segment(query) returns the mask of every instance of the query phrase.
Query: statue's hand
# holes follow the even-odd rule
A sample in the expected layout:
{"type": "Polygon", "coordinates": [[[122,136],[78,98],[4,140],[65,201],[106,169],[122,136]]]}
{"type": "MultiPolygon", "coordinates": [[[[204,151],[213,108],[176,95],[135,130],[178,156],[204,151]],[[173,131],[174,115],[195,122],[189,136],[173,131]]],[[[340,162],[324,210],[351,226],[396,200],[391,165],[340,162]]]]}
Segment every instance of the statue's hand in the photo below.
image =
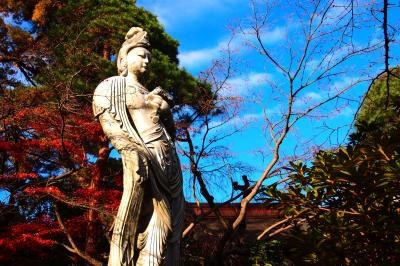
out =
{"type": "Polygon", "coordinates": [[[163,103],[163,98],[156,94],[150,93],[146,95],[145,98],[147,105],[151,107],[151,108],[155,110],[159,110],[161,106],[163,103]]]}
{"type": "Polygon", "coordinates": [[[167,102],[169,106],[174,106],[174,103],[172,95],[171,95],[160,87],[159,86],[155,88],[151,93],[158,95],[160,95],[163,99],[163,100],[167,102]]]}
{"type": "Polygon", "coordinates": [[[150,93],[145,96],[146,103],[148,107],[153,110],[151,113],[151,118],[154,124],[158,123],[160,110],[164,110],[161,108],[165,108],[165,106],[164,106],[166,103],[161,96],[151,93],[150,93]]]}

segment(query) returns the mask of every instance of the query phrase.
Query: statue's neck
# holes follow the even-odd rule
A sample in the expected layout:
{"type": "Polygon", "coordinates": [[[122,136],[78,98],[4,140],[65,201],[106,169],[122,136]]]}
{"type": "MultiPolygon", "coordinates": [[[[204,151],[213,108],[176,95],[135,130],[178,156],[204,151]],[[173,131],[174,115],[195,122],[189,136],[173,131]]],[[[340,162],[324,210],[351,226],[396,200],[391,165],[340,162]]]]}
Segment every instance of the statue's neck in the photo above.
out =
{"type": "Polygon", "coordinates": [[[140,83],[137,76],[133,74],[128,74],[126,77],[126,86],[128,87],[132,87],[138,89],[143,92],[148,92],[146,88],[140,83]]]}
{"type": "Polygon", "coordinates": [[[128,73],[128,75],[126,77],[126,84],[129,86],[133,86],[139,84],[140,84],[138,80],[138,76],[132,73],[128,73]]]}

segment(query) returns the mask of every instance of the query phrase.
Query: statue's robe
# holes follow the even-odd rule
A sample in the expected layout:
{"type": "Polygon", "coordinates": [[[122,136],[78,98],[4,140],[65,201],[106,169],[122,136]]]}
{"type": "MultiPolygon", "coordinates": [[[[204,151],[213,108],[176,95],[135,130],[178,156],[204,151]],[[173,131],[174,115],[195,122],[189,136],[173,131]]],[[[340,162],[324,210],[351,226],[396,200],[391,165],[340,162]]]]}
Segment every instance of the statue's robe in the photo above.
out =
{"type": "Polygon", "coordinates": [[[179,265],[179,244],[183,223],[183,207],[182,178],[179,161],[177,157],[175,147],[173,143],[161,122],[155,125],[154,129],[141,133],[137,131],[129,112],[126,94],[126,78],[117,76],[105,80],[96,88],[93,99],[93,110],[95,117],[99,119],[106,134],[115,148],[120,152],[123,164],[124,191],[114,224],[114,229],[110,249],[109,266],[124,265],[135,265],[135,260],[137,265],[159,265],[166,254],[167,265],[179,265]],[[137,231],[141,226],[140,216],[143,209],[142,204],[146,193],[150,192],[153,211],[150,219],[146,222],[144,232],[137,231]],[[145,190],[146,183],[150,190],[145,190]]]}

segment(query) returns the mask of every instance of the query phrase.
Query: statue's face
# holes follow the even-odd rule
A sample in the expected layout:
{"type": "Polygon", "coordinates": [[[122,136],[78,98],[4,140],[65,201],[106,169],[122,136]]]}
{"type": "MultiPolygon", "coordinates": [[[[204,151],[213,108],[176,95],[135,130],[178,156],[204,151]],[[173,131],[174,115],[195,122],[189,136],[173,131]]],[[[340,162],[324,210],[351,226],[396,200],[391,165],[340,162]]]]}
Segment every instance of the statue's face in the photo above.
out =
{"type": "Polygon", "coordinates": [[[139,75],[147,70],[148,64],[150,61],[150,52],[145,48],[141,47],[137,47],[130,50],[127,55],[127,59],[128,73],[133,73],[131,74],[139,75]]]}

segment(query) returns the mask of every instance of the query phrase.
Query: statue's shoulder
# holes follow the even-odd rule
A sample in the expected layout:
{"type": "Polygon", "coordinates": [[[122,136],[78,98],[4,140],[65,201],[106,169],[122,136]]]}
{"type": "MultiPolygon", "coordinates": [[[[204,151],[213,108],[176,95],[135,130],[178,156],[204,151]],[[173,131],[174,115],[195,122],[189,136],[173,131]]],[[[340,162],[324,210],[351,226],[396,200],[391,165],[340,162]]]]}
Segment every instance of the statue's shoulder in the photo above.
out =
{"type": "Polygon", "coordinates": [[[124,84],[125,80],[125,77],[118,76],[114,76],[106,79],[99,84],[96,88],[93,95],[93,105],[95,116],[97,116],[99,112],[101,112],[105,109],[106,109],[110,108],[112,99],[111,100],[112,94],[112,89],[115,85],[113,84],[124,84]]]}
{"type": "Polygon", "coordinates": [[[113,76],[102,81],[96,88],[94,93],[94,97],[100,95],[106,95],[111,93],[111,89],[113,85],[114,84],[118,82],[119,83],[125,82],[126,77],[117,76],[113,76]]]}
{"type": "Polygon", "coordinates": [[[112,87],[117,83],[121,83],[125,82],[125,77],[118,76],[114,76],[109,78],[108,78],[101,82],[96,88],[93,95],[93,103],[101,106],[108,107],[110,102],[110,99],[112,91],[112,87]],[[105,104],[106,106],[103,105],[105,104]]]}

